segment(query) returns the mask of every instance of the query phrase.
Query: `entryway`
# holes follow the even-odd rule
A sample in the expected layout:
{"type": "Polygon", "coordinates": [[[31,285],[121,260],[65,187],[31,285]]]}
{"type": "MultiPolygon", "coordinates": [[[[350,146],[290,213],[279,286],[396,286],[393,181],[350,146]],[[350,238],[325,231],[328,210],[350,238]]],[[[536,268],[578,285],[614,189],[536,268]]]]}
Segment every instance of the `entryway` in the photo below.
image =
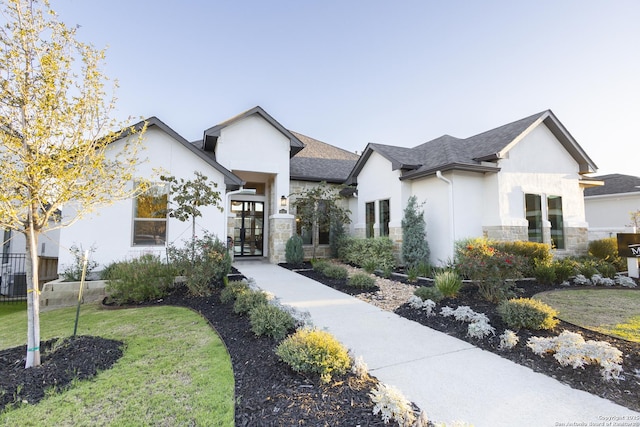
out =
{"type": "Polygon", "coordinates": [[[256,201],[234,201],[231,201],[231,212],[235,215],[234,224],[234,256],[238,257],[251,256],[262,256],[264,252],[263,250],[264,224],[264,202],[256,201]]]}

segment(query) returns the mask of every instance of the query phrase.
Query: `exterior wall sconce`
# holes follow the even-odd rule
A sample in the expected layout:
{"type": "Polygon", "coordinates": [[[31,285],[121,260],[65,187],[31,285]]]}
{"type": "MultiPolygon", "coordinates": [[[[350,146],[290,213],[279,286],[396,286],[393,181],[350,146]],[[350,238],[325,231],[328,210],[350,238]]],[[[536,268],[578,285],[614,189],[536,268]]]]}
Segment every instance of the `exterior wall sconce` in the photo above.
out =
{"type": "Polygon", "coordinates": [[[284,195],[282,195],[280,199],[280,205],[281,209],[279,211],[280,214],[286,214],[287,212],[287,197],[284,195]]]}

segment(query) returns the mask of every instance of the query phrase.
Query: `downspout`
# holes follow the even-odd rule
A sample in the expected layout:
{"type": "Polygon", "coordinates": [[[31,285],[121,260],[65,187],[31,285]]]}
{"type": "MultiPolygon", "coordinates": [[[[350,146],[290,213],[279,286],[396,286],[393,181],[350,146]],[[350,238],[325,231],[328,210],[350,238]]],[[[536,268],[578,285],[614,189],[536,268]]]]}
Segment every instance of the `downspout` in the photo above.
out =
{"type": "Polygon", "coordinates": [[[450,223],[449,232],[451,240],[451,249],[450,247],[451,260],[455,259],[454,258],[455,252],[455,227],[454,222],[455,218],[454,211],[454,200],[453,185],[452,181],[448,179],[443,176],[440,170],[436,170],[436,177],[444,182],[448,184],[449,190],[449,201],[450,223]]]}

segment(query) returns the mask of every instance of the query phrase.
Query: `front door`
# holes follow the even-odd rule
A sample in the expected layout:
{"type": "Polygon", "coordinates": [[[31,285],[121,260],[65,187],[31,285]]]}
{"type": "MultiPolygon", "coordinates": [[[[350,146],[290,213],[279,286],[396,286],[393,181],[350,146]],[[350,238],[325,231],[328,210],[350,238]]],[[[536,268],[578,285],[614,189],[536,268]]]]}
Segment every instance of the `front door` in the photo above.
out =
{"type": "Polygon", "coordinates": [[[235,214],[234,235],[234,256],[263,256],[264,208],[264,202],[252,201],[231,201],[231,211],[235,214]]]}

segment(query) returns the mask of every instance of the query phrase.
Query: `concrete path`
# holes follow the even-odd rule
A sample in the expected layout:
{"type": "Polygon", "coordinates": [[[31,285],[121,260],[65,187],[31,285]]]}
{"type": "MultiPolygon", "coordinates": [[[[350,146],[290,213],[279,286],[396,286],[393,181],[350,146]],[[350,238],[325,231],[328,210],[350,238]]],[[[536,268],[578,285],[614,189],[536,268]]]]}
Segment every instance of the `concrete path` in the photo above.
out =
{"type": "Polygon", "coordinates": [[[400,317],[283,268],[263,261],[235,261],[234,266],[246,276],[254,279],[259,287],[277,296],[281,302],[310,313],[314,326],[328,330],[357,356],[362,356],[367,364],[370,372],[382,382],[398,387],[406,396],[428,414],[430,420],[441,422],[465,421],[477,427],[518,426],[552,427],[567,426],[613,426],[617,422],[629,422],[628,426],[640,426],[640,414],[589,393],[573,389],[553,379],[445,334],[400,317]]]}

